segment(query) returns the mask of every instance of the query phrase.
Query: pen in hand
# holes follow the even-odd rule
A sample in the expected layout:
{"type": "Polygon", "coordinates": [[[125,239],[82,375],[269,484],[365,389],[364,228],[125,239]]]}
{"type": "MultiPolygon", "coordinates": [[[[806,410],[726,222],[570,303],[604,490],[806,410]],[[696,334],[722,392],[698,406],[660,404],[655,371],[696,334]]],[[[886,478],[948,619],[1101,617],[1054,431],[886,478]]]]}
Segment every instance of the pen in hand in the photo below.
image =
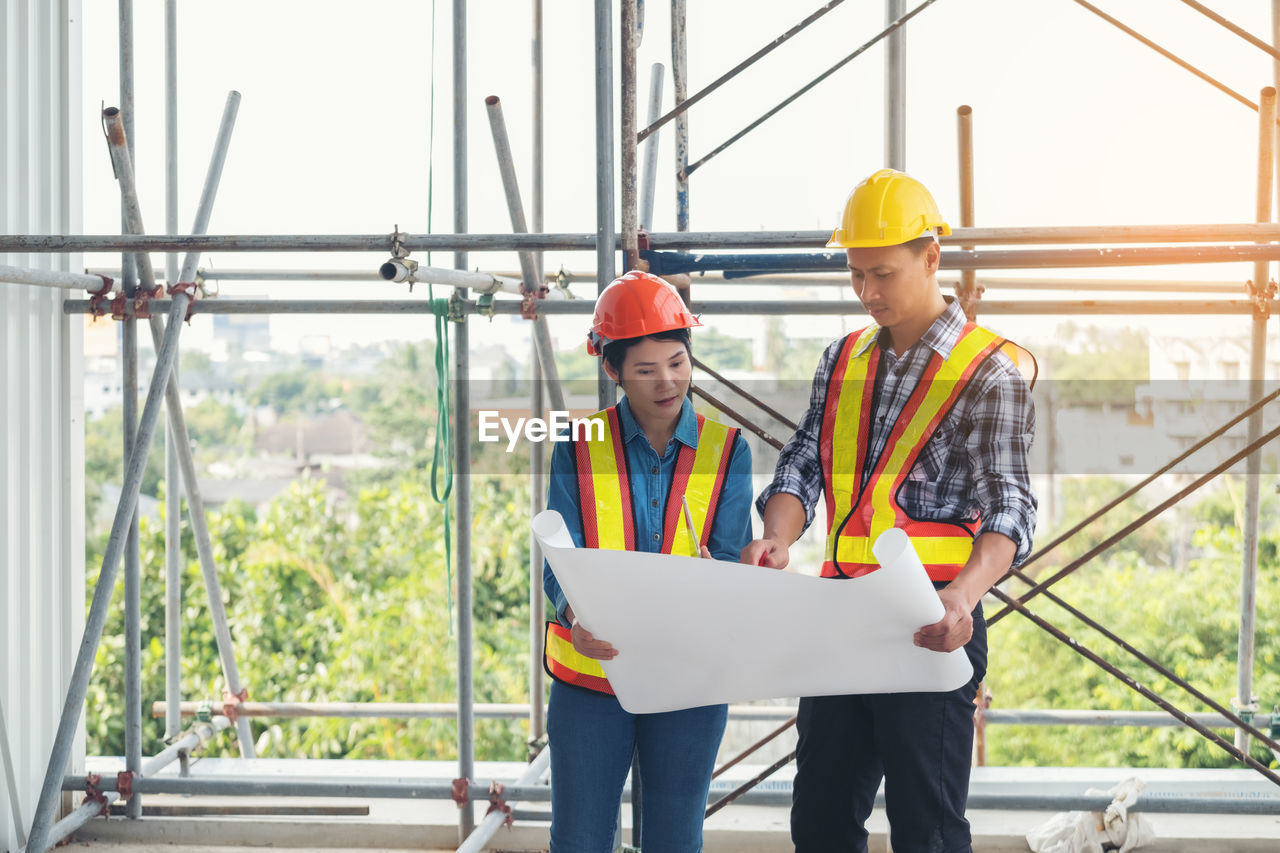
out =
{"type": "Polygon", "coordinates": [[[684,518],[694,556],[701,556],[700,543],[700,539],[694,526],[690,509],[686,498],[682,495],[681,499],[684,518]]]}

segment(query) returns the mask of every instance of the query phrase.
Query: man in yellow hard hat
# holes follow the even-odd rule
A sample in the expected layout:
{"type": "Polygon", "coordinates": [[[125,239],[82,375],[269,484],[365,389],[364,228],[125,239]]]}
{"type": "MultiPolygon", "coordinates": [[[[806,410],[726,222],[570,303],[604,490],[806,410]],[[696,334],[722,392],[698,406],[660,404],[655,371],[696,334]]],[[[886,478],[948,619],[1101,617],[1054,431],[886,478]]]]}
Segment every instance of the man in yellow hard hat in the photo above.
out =
{"type": "Polygon", "coordinates": [[[846,249],[853,288],[874,322],[829,346],[818,364],[807,413],[779,458],[772,484],[756,499],[764,534],[742,550],[742,562],[785,568],[789,548],[812,520],[819,492],[826,498],[827,534],[822,577],[854,578],[879,568],[870,548],[878,534],[894,526],[905,530],[937,590],[946,615],[915,633],[915,645],[943,653],[963,647],[975,669],[972,681],[952,692],[807,697],[800,700],[791,828],[797,853],[867,850],[866,821],[883,778],[894,853],[970,851],[972,842],[965,814],[973,733],[973,700],[986,668],[985,624],[979,603],[989,588],[1030,551],[1037,504],[1030,488],[1027,458],[1035,426],[1028,384],[1016,363],[1033,363],[1025,351],[967,320],[957,303],[941,294],[936,279],[941,253],[937,238],[951,233],[927,188],[907,175],[884,168],[856,186],[828,246],[846,249]]]}

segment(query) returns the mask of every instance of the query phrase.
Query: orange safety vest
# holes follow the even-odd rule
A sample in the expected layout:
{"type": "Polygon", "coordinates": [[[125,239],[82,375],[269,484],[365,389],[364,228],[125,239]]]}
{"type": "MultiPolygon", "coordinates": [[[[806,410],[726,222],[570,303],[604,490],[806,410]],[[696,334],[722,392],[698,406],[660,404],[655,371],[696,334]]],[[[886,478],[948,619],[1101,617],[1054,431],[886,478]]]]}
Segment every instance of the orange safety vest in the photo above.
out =
{"type": "Polygon", "coordinates": [[[1029,352],[974,324],[966,324],[946,360],[935,352],[898,418],[868,476],[863,481],[873,413],[875,379],[880,363],[880,348],[873,345],[881,328],[874,324],[846,338],[829,381],[819,443],[827,511],[828,531],[822,577],[858,577],[879,568],[871,547],[879,535],[894,526],[906,531],[931,580],[945,582],[954,579],[969,558],[981,519],[926,520],[913,518],[896,501],[900,488],[939,424],[953,407],[980,364],[1001,349],[1034,384],[1035,361],[1029,352]]]}
{"type": "MultiPolygon", "coordinates": [[[[604,422],[603,440],[575,440],[573,455],[577,476],[584,547],[611,550],[636,550],[634,509],[617,407],[611,407],[590,417],[604,422]]],[[[666,506],[661,553],[698,555],[709,538],[737,431],[697,414],[698,447],[680,446],[666,506]],[[683,518],[681,496],[687,500],[700,541],[692,543],[683,518]]],[[[614,695],[599,661],[581,655],[573,647],[570,630],[553,619],[547,622],[544,647],[544,668],[550,676],[564,683],[614,695]]],[[[594,435],[594,427],[585,434],[594,435]]]]}

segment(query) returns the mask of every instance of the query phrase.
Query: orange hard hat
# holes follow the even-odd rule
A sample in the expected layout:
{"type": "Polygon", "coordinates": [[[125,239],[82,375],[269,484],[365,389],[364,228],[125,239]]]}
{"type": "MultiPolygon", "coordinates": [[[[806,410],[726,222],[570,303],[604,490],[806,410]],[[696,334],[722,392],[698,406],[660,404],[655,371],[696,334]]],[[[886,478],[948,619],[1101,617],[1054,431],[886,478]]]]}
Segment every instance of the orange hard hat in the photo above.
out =
{"type": "Polygon", "coordinates": [[[650,273],[632,270],[614,280],[598,297],[588,338],[588,352],[592,355],[602,355],[604,346],[613,341],[646,336],[665,331],[688,328],[703,325],[689,312],[674,285],[650,273]]]}

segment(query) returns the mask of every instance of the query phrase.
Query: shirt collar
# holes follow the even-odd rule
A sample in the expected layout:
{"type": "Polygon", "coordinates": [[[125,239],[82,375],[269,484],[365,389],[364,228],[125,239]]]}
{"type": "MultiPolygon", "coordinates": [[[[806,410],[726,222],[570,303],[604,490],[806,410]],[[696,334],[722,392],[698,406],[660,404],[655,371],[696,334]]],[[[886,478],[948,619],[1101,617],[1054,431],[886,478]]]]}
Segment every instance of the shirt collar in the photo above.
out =
{"type": "MultiPolygon", "coordinates": [[[[681,414],[672,438],[694,449],[698,446],[697,418],[689,398],[685,397],[682,402],[681,414]]],[[[628,398],[624,395],[617,405],[623,442],[628,443],[638,435],[643,438],[643,431],[631,411],[628,398]]]]}
{"type": "MultiPolygon", "coordinates": [[[[944,359],[948,357],[967,321],[965,316],[957,301],[953,297],[943,296],[947,306],[926,331],[917,343],[923,344],[936,352],[944,359]]],[[[869,336],[854,354],[861,355],[874,343],[880,343],[882,347],[887,348],[886,330],[880,327],[875,334],[869,336]]]]}

